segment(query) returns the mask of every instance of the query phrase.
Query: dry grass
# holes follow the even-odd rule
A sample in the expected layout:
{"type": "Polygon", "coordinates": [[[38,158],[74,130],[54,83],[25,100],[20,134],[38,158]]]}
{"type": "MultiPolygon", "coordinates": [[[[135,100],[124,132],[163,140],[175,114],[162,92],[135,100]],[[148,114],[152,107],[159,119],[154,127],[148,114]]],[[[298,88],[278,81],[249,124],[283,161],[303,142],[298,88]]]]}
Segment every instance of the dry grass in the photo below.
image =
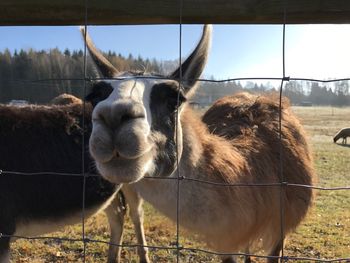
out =
{"type": "MultiPolygon", "coordinates": [[[[286,241],[285,254],[289,256],[332,259],[333,258],[350,258],[350,190],[344,191],[318,191],[314,207],[304,222],[286,241]]],[[[309,134],[314,153],[316,169],[319,177],[319,185],[327,187],[350,186],[350,147],[334,144],[332,138],[337,130],[350,124],[350,108],[312,107],[295,107],[294,110],[301,119],[309,134]]],[[[81,242],[66,242],[50,240],[38,240],[34,241],[18,240],[13,245],[13,262],[83,262],[82,254],[83,247],[81,242]]],[[[158,213],[146,203],[145,226],[148,244],[156,246],[176,246],[176,225],[158,213]]],[[[108,241],[108,229],[105,216],[101,214],[87,220],[87,234],[90,238],[108,241]]],[[[107,245],[99,243],[87,243],[86,262],[106,262],[107,245]]],[[[204,253],[196,253],[182,250],[180,256],[181,262],[218,262],[218,257],[204,253]]],[[[153,262],[176,262],[176,250],[155,250],[151,249],[150,255],[153,262]]],[[[81,238],[81,225],[67,227],[62,232],[53,233],[52,236],[76,238],[81,238]]],[[[186,247],[205,248],[204,244],[195,241],[195,237],[184,239],[185,233],[181,232],[180,243],[186,247]]],[[[129,218],[126,226],[124,240],[126,244],[136,244],[136,239],[129,218]]],[[[123,262],[137,262],[136,250],[125,248],[122,254],[123,262]]],[[[295,262],[306,262],[306,260],[299,260],[295,262]]]]}

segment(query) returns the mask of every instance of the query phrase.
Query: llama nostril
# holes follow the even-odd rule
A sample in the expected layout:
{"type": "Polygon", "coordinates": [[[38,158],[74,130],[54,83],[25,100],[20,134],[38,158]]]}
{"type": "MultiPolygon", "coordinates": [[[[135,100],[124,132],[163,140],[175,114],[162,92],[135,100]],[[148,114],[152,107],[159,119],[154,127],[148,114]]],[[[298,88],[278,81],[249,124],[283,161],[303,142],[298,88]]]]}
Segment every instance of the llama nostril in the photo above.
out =
{"type": "Polygon", "coordinates": [[[130,114],[125,114],[123,115],[122,115],[120,119],[120,123],[123,123],[133,118],[132,117],[130,114]]]}
{"type": "Polygon", "coordinates": [[[119,152],[115,149],[113,151],[113,156],[117,158],[121,157],[120,156],[119,152]]]}

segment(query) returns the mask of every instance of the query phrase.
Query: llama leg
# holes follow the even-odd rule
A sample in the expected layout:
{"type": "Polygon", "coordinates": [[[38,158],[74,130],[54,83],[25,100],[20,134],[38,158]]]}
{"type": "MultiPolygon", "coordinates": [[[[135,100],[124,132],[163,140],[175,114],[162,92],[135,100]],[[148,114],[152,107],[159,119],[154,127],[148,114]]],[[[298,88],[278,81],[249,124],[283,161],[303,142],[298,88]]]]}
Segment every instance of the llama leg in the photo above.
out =
{"type": "MultiPolygon", "coordinates": [[[[251,257],[248,255],[246,255],[244,258],[244,263],[252,263],[251,257]]],[[[245,250],[245,254],[251,254],[250,253],[249,247],[248,246],[245,250]]]]}
{"type": "Polygon", "coordinates": [[[0,263],[9,263],[10,261],[9,250],[4,250],[6,251],[0,251],[0,263]]]}
{"type": "MultiPolygon", "coordinates": [[[[270,256],[274,256],[279,257],[281,253],[282,247],[282,243],[284,242],[280,241],[277,244],[272,250],[269,255],[270,256]]],[[[269,263],[276,263],[280,262],[280,258],[270,258],[266,261],[269,263]]]]}
{"type": "Polygon", "coordinates": [[[222,263],[237,263],[238,261],[237,262],[237,257],[235,256],[224,256],[220,257],[222,258],[222,263]]]}
{"type": "Polygon", "coordinates": [[[9,252],[10,248],[9,241],[10,243],[9,238],[5,237],[0,237],[0,263],[9,263],[10,261],[10,254],[9,252]]]}
{"type": "Polygon", "coordinates": [[[115,244],[109,246],[108,254],[108,258],[107,262],[110,263],[120,262],[120,257],[122,240],[123,232],[124,222],[126,211],[125,205],[121,198],[121,194],[123,193],[119,192],[109,206],[105,210],[109,223],[111,233],[110,234],[110,243],[115,244]]]}
{"type": "Polygon", "coordinates": [[[130,216],[134,225],[135,231],[136,236],[138,244],[139,245],[137,249],[140,260],[141,263],[149,263],[150,261],[148,256],[148,252],[147,243],[145,237],[144,229],[143,225],[144,213],[142,206],[143,200],[135,190],[131,186],[127,185],[123,185],[123,190],[125,197],[130,209],[130,216]]]}
{"type": "MultiPolygon", "coordinates": [[[[221,259],[222,257],[222,262],[225,263],[234,263],[238,262],[238,257],[236,256],[222,256],[221,259]]],[[[244,263],[252,263],[251,258],[249,255],[250,253],[249,246],[244,250],[245,254],[246,254],[248,255],[244,256],[244,263]]]]}

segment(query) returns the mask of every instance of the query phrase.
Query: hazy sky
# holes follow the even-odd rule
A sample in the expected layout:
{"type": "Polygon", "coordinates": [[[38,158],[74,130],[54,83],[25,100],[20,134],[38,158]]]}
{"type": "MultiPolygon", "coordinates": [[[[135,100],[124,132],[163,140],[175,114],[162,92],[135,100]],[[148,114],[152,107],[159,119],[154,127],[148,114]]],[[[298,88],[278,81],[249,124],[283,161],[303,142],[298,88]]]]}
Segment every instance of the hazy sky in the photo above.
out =
{"type": "MultiPolygon", "coordinates": [[[[207,67],[204,73],[204,77],[213,76],[217,79],[244,77],[282,77],[282,25],[214,25],[212,46],[207,67]]],[[[350,59],[350,25],[295,25],[286,27],[286,75],[293,77],[316,78],[321,79],[350,77],[350,69],[349,65],[350,59]]],[[[144,58],[163,60],[173,60],[179,58],[179,25],[150,25],[148,26],[92,26],[88,29],[97,47],[104,51],[112,50],[127,57],[130,53],[134,56],[140,55],[144,58]]],[[[14,50],[33,48],[37,50],[55,48],[83,49],[83,42],[77,27],[0,27],[0,52],[7,48],[14,50]]],[[[202,25],[183,25],[182,44],[182,56],[186,56],[195,46],[201,34],[202,25]]]]}

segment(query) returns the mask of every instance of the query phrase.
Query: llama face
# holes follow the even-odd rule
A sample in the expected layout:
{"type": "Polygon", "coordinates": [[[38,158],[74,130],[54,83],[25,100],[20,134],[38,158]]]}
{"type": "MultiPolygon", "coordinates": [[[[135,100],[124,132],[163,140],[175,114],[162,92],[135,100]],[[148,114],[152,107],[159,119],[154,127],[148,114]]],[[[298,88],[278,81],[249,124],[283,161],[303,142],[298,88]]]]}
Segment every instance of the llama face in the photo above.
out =
{"type": "Polygon", "coordinates": [[[182,76],[184,80],[181,90],[178,83],[180,68],[168,76],[169,80],[150,78],[145,75],[141,78],[131,73],[120,73],[97,51],[88,37],[87,46],[95,63],[104,77],[117,77],[118,79],[97,82],[94,86],[92,92],[86,97],[94,106],[92,118],[93,128],[89,143],[90,152],[96,163],[96,167],[104,178],[116,183],[126,183],[138,181],[145,176],[170,176],[176,167],[176,154],[181,155],[182,145],[182,134],[180,122],[181,116],[181,110],[188,95],[195,85],[196,79],[200,76],[205,64],[210,36],[210,28],[206,26],[202,38],[196,49],[182,65],[182,76]]]}
{"type": "MultiPolygon", "coordinates": [[[[175,140],[175,125],[178,106],[178,83],[174,81],[166,81],[139,79],[129,76],[123,80],[101,81],[93,88],[93,92],[86,98],[94,104],[92,119],[93,128],[89,143],[91,156],[95,159],[97,167],[101,174],[109,180],[118,183],[136,181],[147,175],[171,174],[175,168],[177,151],[175,140]]],[[[180,106],[186,99],[180,91],[179,102],[180,106]]],[[[180,129],[177,137],[181,137],[180,129]]]]}

